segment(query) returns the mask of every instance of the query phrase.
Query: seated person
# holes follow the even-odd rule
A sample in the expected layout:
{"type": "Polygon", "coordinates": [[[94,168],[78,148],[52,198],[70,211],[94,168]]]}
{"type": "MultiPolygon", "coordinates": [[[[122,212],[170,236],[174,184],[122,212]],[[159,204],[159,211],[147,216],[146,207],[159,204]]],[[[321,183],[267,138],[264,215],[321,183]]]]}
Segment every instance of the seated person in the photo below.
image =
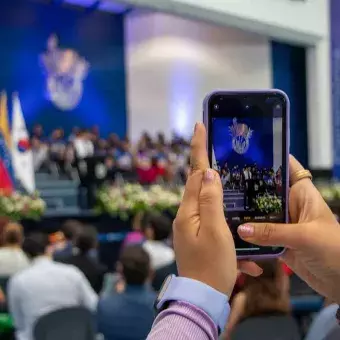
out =
{"type": "Polygon", "coordinates": [[[140,245],[125,247],[121,254],[118,268],[125,282],[125,287],[109,296],[103,297],[99,300],[97,311],[97,320],[98,332],[104,335],[105,340],[137,340],[146,339],[152,325],[154,318],[154,311],[153,306],[156,296],[147,283],[150,279],[151,275],[150,260],[148,255],[140,245]]]}
{"type": "Polygon", "coordinates": [[[326,301],[323,309],[317,314],[312,323],[310,327],[306,336],[305,340],[325,340],[331,333],[335,328],[339,328],[338,322],[335,317],[337,310],[340,307],[335,303],[331,303],[330,301],[326,301]]]}
{"type": "Polygon", "coordinates": [[[125,238],[123,243],[123,247],[125,247],[129,245],[139,244],[143,243],[144,239],[144,235],[141,230],[141,224],[143,216],[144,216],[143,213],[138,213],[133,217],[132,231],[127,234],[125,238]]]}
{"type": "Polygon", "coordinates": [[[140,155],[137,161],[137,174],[139,183],[144,184],[142,185],[147,185],[156,183],[158,179],[163,175],[164,169],[160,167],[159,168],[158,160],[156,157],[150,158],[149,156],[145,155],[140,155]]]}
{"type": "Polygon", "coordinates": [[[117,158],[117,162],[118,168],[124,171],[131,171],[133,166],[133,158],[130,150],[130,146],[129,142],[125,141],[123,143],[122,141],[120,148],[120,152],[117,158]]]}
{"type": "Polygon", "coordinates": [[[9,309],[13,319],[16,331],[16,339],[23,340],[32,339],[33,326],[40,317],[56,310],[69,307],[83,307],[95,312],[98,298],[85,277],[78,269],[72,266],[55,262],[47,255],[48,238],[47,235],[40,233],[35,233],[25,238],[23,245],[23,249],[26,254],[32,261],[30,266],[22,271],[12,276],[8,284],[8,299],[9,309]]]}
{"type": "Polygon", "coordinates": [[[62,129],[56,129],[55,132],[54,130],[50,139],[50,159],[59,165],[60,168],[62,168],[64,164],[64,158],[63,158],[66,145],[66,144],[63,138],[64,138],[64,133],[62,129]]]}
{"type": "Polygon", "coordinates": [[[171,264],[175,261],[175,256],[174,251],[167,243],[172,232],[172,221],[165,216],[159,213],[146,213],[143,217],[141,223],[142,231],[146,240],[143,244],[143,247],[149,255],[151,262],[151,266],[154,271],[171,264]]]}
{"type": "Polygon", "coordinates": [[[36,137],[32,137],[31,140],[31,146],[33,162],[34,169],[36,172],[43,168],[48,169],[49,148],[48,148],[47,144],[43,142],[36,137]]]}
{"type": "Polygon", "coordinates": [[[28,267],[29,265],[29,261],[26,255],[21,248],[23,240],[23,229],[21,225],[17,223],[8,223],[5,227],[3,233],[3,241],[4,245],[0,249],[0,277],[9,277],[18,272],[28,267]]]}
{"type": "Polygon", "coordinates": [[[106,270],[105,266],[100,263],[89,255],[91,251],[96,250],[97,248],[97,234],[96,230],[92,227],[88,226],[84,226],[78,235],[75,244],[75,249],[74,254],[61,260],[62,263],[70,264],[73,265],[83,272],[83,273],[88,280],[95,292],[99,294],[102,289],[105,274],[106,270]]]}
{"type": "MultiPolygon", "coordinates": [[[[257,278],[246,276],[244,281],[243,290],[235,296],[231,304],[231,312],[226,330],[226,340],[228,336],[232,339],[240,339],[240,334],[243,326],[246,326],[246,322],[261,318],[266,318],[268,322],[271,322],[269,318],[272,317],[282,318],[285,323],[288,319],[290,337],[282,337],[282,339],[296,340],[299,333],[297,325],[292,317],[290,319],[290,307],[289,284],[289,280],[283,269],[282,265],[276,260],[272,261],[264,261],[259,264],[263,269],[263,274],[257,278]]],[[[268,332],[268,336],[272,330],[269,326],[266,330],[261,328],[261,338],[268,338],[265,333],[268,332]]]]}
{"type": "Polygon", "coordinates": [[[54,245],[54,249],[52,250],[53,258],[57,261],[70,256],[74,253],[73,252],[74,244],[79,233],[83,227],[82,223],[76,220],[68,220],[61,226],[62,238],[54,245]]]}

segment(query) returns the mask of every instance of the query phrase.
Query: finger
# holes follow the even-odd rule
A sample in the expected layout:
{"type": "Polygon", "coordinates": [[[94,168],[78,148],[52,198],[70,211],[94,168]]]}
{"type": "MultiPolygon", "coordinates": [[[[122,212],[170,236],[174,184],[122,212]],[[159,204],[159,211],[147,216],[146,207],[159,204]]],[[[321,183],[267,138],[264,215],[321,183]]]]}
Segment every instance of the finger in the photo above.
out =
{"type": "Polygon", "coordinates": [[[178,214],[184,211],[191,211],[194,209],[196,209],[197,214],[199,210],[199,199],[202,183],[203,176],[204,172],[202,171],[196,171],[189,176],[186,182],[184,194],[178,212],[178,214]]]}
{"type": "Polygon", "coordinates": [[[293,155],[289,155],[289,177],[291,178],[297,171],[304,170],[304,168],[296,159],[293,155]]]}
{"type": "MultiPolygon", "coordinates": [[[[290,186],[292,186],[297,183],[299,182],[294,181],[295,174],[300,171],[303,170],[304,170],[304,168],[294,156],[290,155],[289,158],[289,172],[290,186]]],[[[308,187],[309,185],[313,186],[313,185],[312,181],[308,180],[307,182],[306,180],[308,187]]]]}
{"type": "Polygon", "coordinates": [[[205,126],[201,123],[196,123],[194,135],[191,142],[190,163],[193,172],[197,170],[204,170],[209,168],[209,163],[207,150],[206,146],[207,138],[205,126]]]}
{"type": "Polygon", "coordinates": [[[239,226],[237,231],[240,237],[244,240],[251,243],[262,246],[279,246],[291,248],[299,248],[303,247],[307,244],[308,238],[307,240],[308,234],[306,231],[306,228],[304,224],[284,224],[262,223],[257,224],[248,224],[239,226]]]}
{"type": "Polygon", "coordinates": [[[204,173],[202,184],[199,197],[199,204],[201,224],[204,225],[210,225],[214,226],[221,225],[220,223],[214,223],[214,220],[221,219],[225,220],[223,208],[223,194],[221,181],[219,176],[216,171],[211,169],[207,169],[204,173]]]}
{"type": "Polygon", "coordinates": [[[263,269],[258,265],[254,262],[250,261],[238,261],[238,268],[242,273],[255,277],[259,276],[263,273],[263,269]]]}

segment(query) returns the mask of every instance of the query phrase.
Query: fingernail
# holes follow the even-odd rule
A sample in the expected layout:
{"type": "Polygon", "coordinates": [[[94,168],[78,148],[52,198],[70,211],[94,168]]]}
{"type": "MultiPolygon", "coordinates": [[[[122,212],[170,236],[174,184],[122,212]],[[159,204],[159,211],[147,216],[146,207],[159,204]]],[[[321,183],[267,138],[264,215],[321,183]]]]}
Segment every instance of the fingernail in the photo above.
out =
{"type": "Polygon", "coordinates": [[[205,172],[204,176],[204,180],[207,182],[213,182],[213,181],[215,177],[214,171],[211,169],[207,169],[205,172]]]}
{"type": "Polygon", "coordinates": [[[250,237],[248,236],[253,236],[254,232],[254,227],[250,225],[242,225],[238,227],[238,232],[241,236],[250,237]]]}

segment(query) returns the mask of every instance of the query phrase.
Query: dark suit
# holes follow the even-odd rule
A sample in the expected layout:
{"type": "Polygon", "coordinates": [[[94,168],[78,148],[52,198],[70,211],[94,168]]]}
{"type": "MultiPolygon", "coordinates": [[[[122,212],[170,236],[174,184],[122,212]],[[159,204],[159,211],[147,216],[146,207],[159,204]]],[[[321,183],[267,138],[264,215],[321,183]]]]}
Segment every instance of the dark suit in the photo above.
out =
{"type": "Polygon", "coordinates": [[[149,287],[141,285],[131,286],[128,285],[123,293],[115,293],[107,297],[100,299],[97,310],[97,322],[98,332],[103,334],[106,340],[139,340],[146,339],[154,320],[154,310],[153,306],[156,296],[156,294],[149,287]]]}
{"type": "Polygon", "coordinates": [[[79,255],[73,255],[69,257],[62,259],[60,262],[73,265],[83,272],[83,273],[96,293],[100,293],[102,289],[103,285],[104,277],[106,271],[106,267],[101,264],[87,255],[77,254],[79,255]]]}

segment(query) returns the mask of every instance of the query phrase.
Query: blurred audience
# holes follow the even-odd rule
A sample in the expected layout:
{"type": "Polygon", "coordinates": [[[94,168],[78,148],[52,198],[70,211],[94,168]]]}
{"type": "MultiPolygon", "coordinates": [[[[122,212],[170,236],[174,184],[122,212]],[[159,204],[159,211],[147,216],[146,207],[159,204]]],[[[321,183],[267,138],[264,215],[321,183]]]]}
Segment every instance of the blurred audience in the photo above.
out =
{"type": "Polygon", "coordinates": [[[261,331],[258,335],[258,339],[270,339],[273,334],[280,334],[280,339],[295,340],[300,338],[298,327],[294,319],[291,317],[289,287],[289,280],[280,262],[276,260],[272,261],[264,261],[259,263],[264,273],[260,276],[255,278],[250,276],[246,276],[244,282],[243,290],[236,295],[231,304],[231,312],[226,330],[225,339],[245,339],[254,331],[254,327],[264,319],[268,326],[261,325],[261,331]]]}
{"type": "Polygon", "coordinates": [[[55,310],[66,307],[83,306],[91,311],[95,311],[97,304],[98,298],[85,277],[78,269],[72,266],[54,262],[47,254],[48,239],[47,235],[40,233],[33,233],[24,240],[23,246],[23,250],[32,261],[31,265],[22,271],[12,276],[8,285],[8,297],[9,309],[14,322],[16,333],[16,338],[20,340],[28,340],[32,339],[32,333],[35,322],[42,316],[47,314],[55,310]]]}
{"type": "Polygon", "coordinates": [[[75,243],[75,250],[73,254],[60,260],[61,262],[72,265],[76,267],[81,270],[91,285],[95,292],[99,294],[102,289],[103,285],[104,277],[106,270],[105,266],[91,256],[91,251],[97,250],[97,233],[94,227],[88,226],[84,226],[81,230],[77,236],[75,243]]]}
{"type": "Polygon", "coordinates": [[[145,239],[143,247],[150,256],[151,263],[151,267],[154,271],[169,265],[175,261],[175,256],[174,251],[168,242],[172,232],[172,221],[167,217],[161,214],[157,213],[146,213],[143,217],[141,222],[141,226],[145,239]]]}
{"type": "Polygon", "coordinates": [[[105,159],[104,164],[107,168],[107,173],[111,180],[117,171],[123,174],[128,180],[137,181],[143,184],[152,184],[161,181],[172,182],[183,181],[188,167],[188,143],[183,139],[174,136],[171,141],[167,141],[162,133],[153,139],[149,134],[144,133],[136,145],[132,145],[127,138],[121,139],[113,133],[107,139],[101,138],[99,128],[95,126],[88,130],[75,127],[69,136],[65,138],[63,129],[58,128],[52,132],[49,138],[45,137],[42,125],[36,125],[31,134],[31,140],[35,169],[37,171],[47,170],[56,175],[64,174],[73,179],[76,173],[79,178],[86,176],[88,170],[83,160],[95,157],[105,159]]]}
{"type": "Polygon", "coordinates": [[[137,340],[146,339],[152,325],[154,318],[154,310],[153,306],[156,296],[149,285],[151,277],[150,259],[147,253],[140,245],[134,245],[132,246],[127,246],[121,253],[118,269],[124,279],[125,285],[123,291],[101,298],[98,304],[97,317],[98,331],[103,334],[105,340],[137,340]]]}
{"type": "Polygon", "coordinates": [[[23,240],[23,229],[21,225],[17,223],[8,223],[5,227],[3,231],[3,240],[4,244],[0,249],[0,277],[9,277],[21,270],[29,266],[29,261],[26,255],[21,248],[23,240]]]}

